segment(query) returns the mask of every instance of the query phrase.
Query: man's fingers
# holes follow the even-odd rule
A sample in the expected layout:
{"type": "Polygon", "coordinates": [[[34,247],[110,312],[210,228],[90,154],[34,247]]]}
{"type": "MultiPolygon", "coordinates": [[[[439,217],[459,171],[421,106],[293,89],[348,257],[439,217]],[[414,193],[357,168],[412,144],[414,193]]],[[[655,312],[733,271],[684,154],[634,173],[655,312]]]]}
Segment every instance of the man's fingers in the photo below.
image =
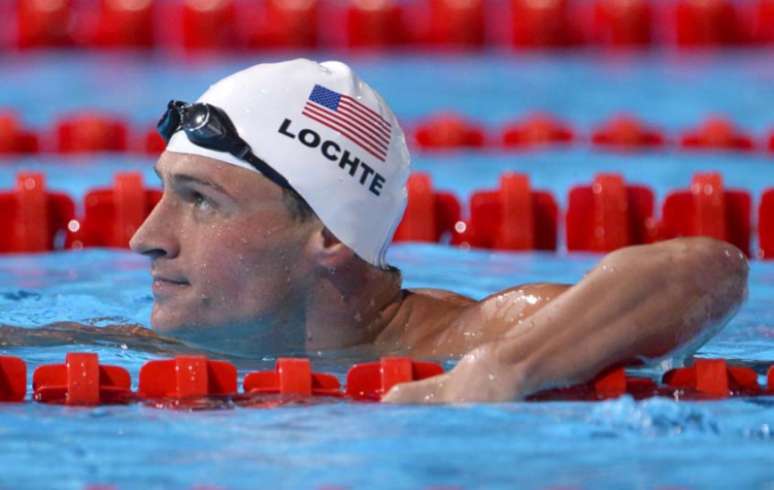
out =
{"type": "Polygon", "coordinates": [[[438,376],[420,381],[399,384],[395,386],[382,398],[382,402],[386,403],[405,404],[420,404],[443,403],[442,394],[448,374],[438,376]]]}

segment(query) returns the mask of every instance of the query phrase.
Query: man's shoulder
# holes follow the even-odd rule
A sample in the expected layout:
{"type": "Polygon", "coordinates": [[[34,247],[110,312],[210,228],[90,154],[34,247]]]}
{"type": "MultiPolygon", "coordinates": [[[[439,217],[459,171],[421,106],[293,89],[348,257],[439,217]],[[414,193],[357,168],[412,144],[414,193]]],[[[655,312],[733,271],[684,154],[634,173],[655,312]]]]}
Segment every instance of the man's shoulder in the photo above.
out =
{"type": "Polygon", "coordinates": [[[430,289],[413,290],[401,341],[414,355],[426,355],[445,356],[461,354],[480,344],[496,340],[544,306],[571,286],[562,284],[536,283],[517,286],[497,292],[478,301],[449,291],[430,289]]]}
{"type": "Polygon", "coordinates": [[[462,320],[468,326],[479,325],[485,337],[490,341],[502,335],[526,320],[569,288],[572,285],[553,283],[529,283],[506,289],[485,297],[473,307],[468,309],[465,316],[462,320]]]}
{"type": "Polygon", "coordinates": [[[409,295],[430,300],[432,300],[427,302],[428,305],[432,305],[437,308],[442,308],[445,304],[456,306],[468,306],[476,304],[478,302],[469,297],[447,290],[427,288],[418,289],[406,290],[409,295]]]}
{"type": "Polygon", "coordinates": [[[507,306],[515,302],[525,302],[529,304],[545,303],[553,299],[571,286],[567,284],[553,283],[526,283],[493,293],[479,300],[475,300],[467,296],[447,290],[426,288],[419,289],[405,290],[405,295],[424,308],[437,311],[459,310],[461,306],[465,312],[479,312],[484,307],[492,305],[498,306],[507,306]]]}
{"type": "Polygon", "coordinates": [[[552,283],[527,283],[502,290],[485,297],[478,302],[478,306],[482,306],[494,303],[497,306],[506,306],[515,302],[524,302],[528,304],[544,304],[552,300],[571,286],[570,284],[552,283]]]}

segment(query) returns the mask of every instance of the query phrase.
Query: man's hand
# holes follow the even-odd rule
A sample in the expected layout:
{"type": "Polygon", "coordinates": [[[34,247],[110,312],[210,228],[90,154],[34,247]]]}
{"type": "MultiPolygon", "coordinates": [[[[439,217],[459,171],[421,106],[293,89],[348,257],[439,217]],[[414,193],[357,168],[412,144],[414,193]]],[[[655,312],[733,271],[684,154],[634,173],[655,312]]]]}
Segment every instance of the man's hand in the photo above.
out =
{"type": "Polygon", "coordinates": [[[447,373],[424,380],[396,385],[386,395],[381,401],[388,403],[403,403],[407,404],[424,403],[462,403],[512,401],[522,398],[528,394],[524,383],[525,377],[519,364],[505,365],[497,359],[496,344],[486,344],[466,354],[452,370],[447,373]]]}

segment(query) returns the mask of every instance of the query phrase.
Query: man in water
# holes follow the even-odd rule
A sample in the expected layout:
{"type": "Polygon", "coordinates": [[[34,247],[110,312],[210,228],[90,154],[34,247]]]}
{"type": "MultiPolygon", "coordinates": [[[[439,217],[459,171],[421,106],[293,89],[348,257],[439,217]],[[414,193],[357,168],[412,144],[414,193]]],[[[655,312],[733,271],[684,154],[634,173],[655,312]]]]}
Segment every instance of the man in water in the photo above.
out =
{"type": "Polygon", "coordinates": [[[546,388],[584,382],[609,366],[693,351],[724,325],[744,299],[748,263],[734,246],[707,238],[688,238],[622,249],[608,255],[576,285],[536,284],[518,286],[477,301],[445,290],[402,290],[400,271],[385,264],[385,252],[405,207],[409,157],[403,133],[383,99],[342,63],[295,60],[282,63],[257,65],[216,82],[195,104],[171,103],[158,128],[170,142],[155,167],[164,187],[163,197],[130,242],[132,249],[151,258],[154,302],[151,321],[157,332],[234,353],[316,351],[366,345],[381,353],[403,353],[418,357],[463,356],[455,368],[442,376],[394,387],[386,397],[387,402],[442,402],[515,400],[546,388]]]}

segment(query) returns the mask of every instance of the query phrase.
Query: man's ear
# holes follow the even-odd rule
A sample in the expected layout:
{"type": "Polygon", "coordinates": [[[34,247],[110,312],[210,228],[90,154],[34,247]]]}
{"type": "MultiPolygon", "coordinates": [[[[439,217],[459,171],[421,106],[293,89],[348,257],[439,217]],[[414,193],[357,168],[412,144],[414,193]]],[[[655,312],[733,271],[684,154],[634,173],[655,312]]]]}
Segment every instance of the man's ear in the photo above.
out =
{"type": "Polygon", "coordinates": [[[347,264],[352,260],[354,253],[350,248],[342,243],[327,227],[323,226],[318,230],[314,232],[309,243],[309,251],[316,264],[320,267],[329,270],[334,270],[342,267],[347,264]]]}

